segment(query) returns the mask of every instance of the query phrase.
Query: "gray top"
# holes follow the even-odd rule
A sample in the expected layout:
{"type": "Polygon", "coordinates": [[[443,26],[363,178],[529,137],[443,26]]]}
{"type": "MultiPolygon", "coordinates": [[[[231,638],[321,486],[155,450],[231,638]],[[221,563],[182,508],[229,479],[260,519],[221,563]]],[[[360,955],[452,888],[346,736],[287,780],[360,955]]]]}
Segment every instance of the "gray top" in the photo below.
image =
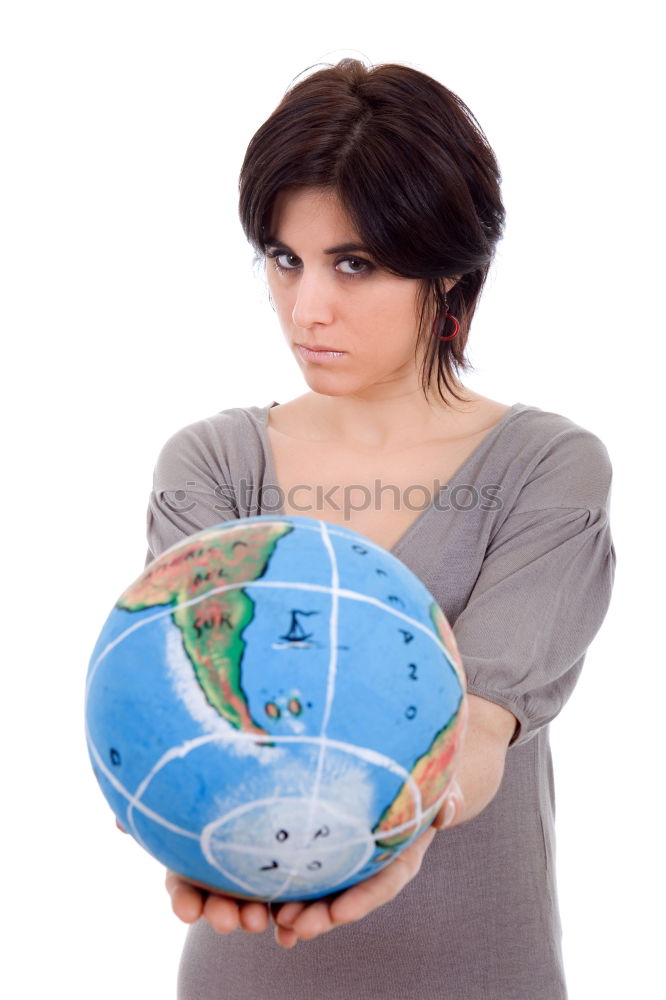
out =
{"type": "MultiPolygon", "coordinates": [[[[470,823],[436,834],[417,875],[394,900],[358,921],[286,950],[274,941],[272,925],[263,935],[241,930],[220,936],[201,919],[188,930],[179,976],[179,1000],[377,1000],[439,998],[458,1000],[566,1000],[555,873],[554,786],[548,726],[573,692],[588,648],[602,624],[610,602],[616,559],[609,521],[612,469],[607,449],[595,434],[557,413],[516,402],[390,550],[426,584],[452,625],[468,679],[468,691],[510,709],[520,724],[508,751],[502,785],[490,805],[470,823]]],[[[283,513],[266,429],[271,403],[265,406],[232,407],[181,428],[167,440],[157,459],[147,516],[148,562],[186,535],[232,518],[283,513]]]]}

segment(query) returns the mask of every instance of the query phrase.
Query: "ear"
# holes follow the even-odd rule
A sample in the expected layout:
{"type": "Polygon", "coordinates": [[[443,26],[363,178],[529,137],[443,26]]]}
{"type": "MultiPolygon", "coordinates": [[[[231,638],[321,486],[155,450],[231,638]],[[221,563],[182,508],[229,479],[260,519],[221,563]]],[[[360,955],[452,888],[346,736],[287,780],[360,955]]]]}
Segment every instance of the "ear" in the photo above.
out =
{"type": "Polygon", "coordinates": [[[451,290],[460,279],[463,275],[457,275],[456,277],[450,278],[445,279],[445,286],[447,293],[451,290]]]}

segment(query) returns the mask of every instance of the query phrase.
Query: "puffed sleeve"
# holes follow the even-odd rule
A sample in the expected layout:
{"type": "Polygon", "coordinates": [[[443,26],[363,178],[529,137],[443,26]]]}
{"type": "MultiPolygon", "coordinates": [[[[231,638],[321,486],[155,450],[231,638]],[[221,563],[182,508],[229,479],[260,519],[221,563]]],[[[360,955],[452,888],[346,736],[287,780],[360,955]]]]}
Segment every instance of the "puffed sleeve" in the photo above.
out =
{"type": "Polygon", "coordinates": [[[214,455],[206,434],[205,421],[181,428],[168,439],[160,451],[153,473],[153,484],[148,503],[146,529],[148,548],[144,567],[168,548],[197,531],[240,516],[236,504],[234,488],[223,465],[214,455]]]}
{"type": "Polygon", "coordinates": [[[514,504],[488,545],[482,566],[466,606],[452,626],[468,679],[468,691],[508,708],[516,717],[519,724],[510,745],[522,745],[557,716],[572,692],[580,674],[587,649],[597,633],[609,608],[617,559],[609,522],[612,469],[605,446],[595,435],[587,432],[565,436],[556,447],[550,448],[530,474],[514,504]]]}

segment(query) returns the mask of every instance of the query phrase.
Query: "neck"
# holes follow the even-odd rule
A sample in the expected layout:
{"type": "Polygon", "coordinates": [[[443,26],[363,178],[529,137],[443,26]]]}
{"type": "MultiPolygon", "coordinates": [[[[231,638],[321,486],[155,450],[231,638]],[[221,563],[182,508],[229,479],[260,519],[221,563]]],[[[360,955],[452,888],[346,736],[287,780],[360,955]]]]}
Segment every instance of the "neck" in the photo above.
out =
{"type": "Polygon", "coordinates": [[[376,450],[389,450],[411,446],[416,442],[439,436],[450,430],[454,434],[462,418],[474,410],[479,397],[459,384],[455,389],[462,397],[463,403],[448,394],[446,404],[439,397],[426,401],[420,388],[380,399],[369,399],[352,395],[336,397],[310,392],[301,397],[308,411],[308,423],[312,439],[331,440],[353,447],[376,450]]]}

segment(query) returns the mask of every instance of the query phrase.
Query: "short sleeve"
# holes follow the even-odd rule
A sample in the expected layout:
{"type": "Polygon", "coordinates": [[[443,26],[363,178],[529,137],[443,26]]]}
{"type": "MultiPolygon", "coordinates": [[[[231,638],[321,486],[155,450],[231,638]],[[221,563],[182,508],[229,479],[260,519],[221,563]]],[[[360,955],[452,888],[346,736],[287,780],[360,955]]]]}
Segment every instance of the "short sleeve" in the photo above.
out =
{"type": "Polygon", "coordinates": [[[566,441],[551,450],[535,466],[519,497],[489,544],[479,574],[466,605],[452,626],[468,680],[467,690],[507,708],[517,717],[518,727],[509,746],[522,745],[556,717],[571,694],[581,672],[587,650],[603,622],[609,606],[615,574],[616,556],[609,522],[611,467],[604,445],[594,435],[584,432],[588,437],[566,441]],[[569,505],[586,497],[593,502],[588,506],[569,505]]]}
{"type": "Polygon", "coordinates": [[[225,471],[212,456],[205,439],[193,424],[179,430],[169,438],[160,451],[153,474],[153,485],[149,496],[146,525],[148,548],[144,568],[164,551],[184,538],[205,528],[239,517],[233,485],[225,475],[225,471]]]}

